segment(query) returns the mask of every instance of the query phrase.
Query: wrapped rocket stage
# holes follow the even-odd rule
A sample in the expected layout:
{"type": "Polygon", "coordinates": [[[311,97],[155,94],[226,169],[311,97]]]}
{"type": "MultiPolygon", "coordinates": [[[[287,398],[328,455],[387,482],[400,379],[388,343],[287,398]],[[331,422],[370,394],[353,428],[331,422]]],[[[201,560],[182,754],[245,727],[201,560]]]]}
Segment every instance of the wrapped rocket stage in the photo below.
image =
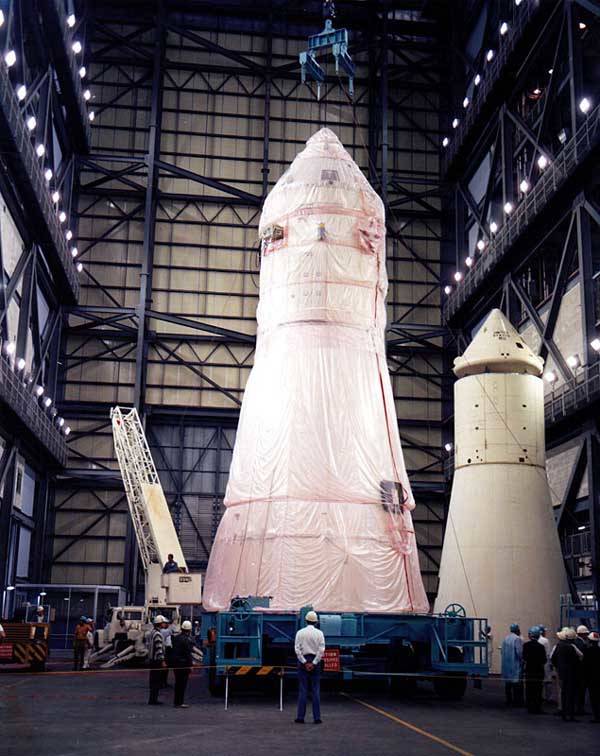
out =
{"type": "Polygon", "coordinates": [[[415,507],[404,464],[384,343],[386,312],[385,222],[382,202],[331,129],[316,132],[266,199],[259,229],[262,245],[257,343],[254,365],[245,391],[225,500],[225,509],[211,553],[202,599],[206,610],[225,610],[235,595],[271,596],[272,609],[294,611],[309,603],[325,611],[428,612],[410,511],[415,507]]]}
{"type": "MultiPolygon", "coordinates": [[[[560,621],[560,596],[568,590],[559,540],[553,515],[545,465],[544,402],[542,375],[543,360],[531,351],[511,324],[499,310],[492,310],[464,354],[455,360],[455,410],[454,477],[440,569],[440,583],[434,611],[443,611],[448,604],[459,601],[471,616],[488,617],[496,649],[512,622],[519,622],[522,629],[542,622],[552,633],[560,621]]],[[[492,671],[499,671],[500,653],[495,649],[492,671]]]]}

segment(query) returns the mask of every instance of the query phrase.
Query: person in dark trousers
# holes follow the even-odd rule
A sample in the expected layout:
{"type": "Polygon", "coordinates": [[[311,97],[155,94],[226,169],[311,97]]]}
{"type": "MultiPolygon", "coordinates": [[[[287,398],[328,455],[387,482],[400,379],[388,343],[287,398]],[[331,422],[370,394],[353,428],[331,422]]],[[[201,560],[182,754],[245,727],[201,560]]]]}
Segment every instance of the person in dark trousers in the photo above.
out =
{"type": "Polygon", "coordinates": [[[163,568],[163,573],[165,574],[179,572],[179,568],[178,564],[174,559],[174,554],[168,554],[168,558],[163,568]]]}
{"type": "Polygon", "coordinates": [[[502,677],[505,683],[505,694],[507,707],[521,706],[523,702],[522,669],[522,648],[523,644],[520,635],[520,629],[518,624],[514,623],[510,627],[510,632],[503,641],[501,649],[501,663],[502,677]]]}
{"type": "MultiPolygon", "coordinates": [[[[585,715],[585,707],[587,688],[587,680],[584,672],[583,665],[581,665],[579,671],[577,698],[576,715],[585,715]]],[[[584,625],[579,625],[576,630],[577,636],[574,642],[576,646],[583,655],[588,647],[589,629],[584,625]]]]}
{"type": "Polygon", "coordinates": [[[185,620],[181,626],[181,634],[172,636],[172,664],[174,671],[175,678],[174,695],[174,706],[177,708],[188,708],[188,705],[184,703],[185,692],[193,663],[193,651],[195,644],[191,634],[192,628],[192,622],[185,620]]]}
{"type": "Polygon", "coordinates": [[[75,627],[74,634],[74,642],[73,646],[74,652],[74,663],[73,670],[78,671],[83,670],[84,667],[85,653],[88,647],[88,635],[91,631],[91,628],[87,621],[86,617],[82,616],[75,627]]]}
{"type": "Polygon", "coordinates": [[[320,703],[320,663],[325,651],[325,641],[324,634],[316,626],[318,622],[318,615],[312,610],[307,612],[305,619],[308,625],[297,632],[295,639],[295,651],[298,661],[298,683],[299,687],[296,724],[304,724],[307,703],[308,687],[311,689],[313,720],[315,724],[321,724],[320,703]]]}
{"type": "Polygon", "coordinates": [[[529,640],[523,646],[522,654],[523,666],[523,675],[525,683],[525,702],[529,713],[536,714],[542,714],[542,697],[546,659],[546,652],[544,646],[539,643],[540,634],[540,629],[537,625],[528,630],[529,640]]]}
{"type": "Polygon", "coordinates": [[[559,641],[552,654],[552,663],[557,671],[560,683],[561,699],[561,714],[563,721],[575,722],[575,712],[581,661],[580,662],[581,653],[574,643],[577,636],[573,629],[565,627],[557,635],[559,641]]]}
{"type": "Polygon", "coordinates": [[[596,632],[591,632],[588,637],[588,645],[584,652],[583,665],[590,697],[594,723],[600,723],[600,635],[596,632]]]}
{"type": "Polygon", "coordinates": [[[161,626],[166,623],[166,619],[161,615],[157,615],[153,622],[154,626],[148,637],[148,656],[150,668],[149,679],[149,696],[148,705],[163,705],[158,699],[159,692],[163,686],[164,682],[164,672],[167,666],[165,655],[164,638],[160,631],[161,626]]]}

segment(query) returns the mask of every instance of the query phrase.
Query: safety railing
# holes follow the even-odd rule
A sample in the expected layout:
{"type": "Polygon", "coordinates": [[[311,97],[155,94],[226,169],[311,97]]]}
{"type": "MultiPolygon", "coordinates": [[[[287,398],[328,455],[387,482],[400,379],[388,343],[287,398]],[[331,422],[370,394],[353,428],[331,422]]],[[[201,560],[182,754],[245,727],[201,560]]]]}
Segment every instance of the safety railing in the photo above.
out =
{"type": "Polygon", "coordinates": [[[15,93],[10,80],[7,67],[0,65],[0,148],[14,160],[21,180],[25,185],[25,194],[29,205],[33,204],[32,214],[42,221],[42,237],[38,240],[44,245],[44,249],[53,255],[74,300],[78,300],[79,290],[79,283],[73,259],[68,249],[64,233],[61,226],[43,174],[43,163],[36,153],[15,93]]]}
{"type": "Polygon", "coordinates": [[[15,371],[10,361],[3,356],[0,356],[0,398],[28,429],[49,454],[60,466],[65,467],[67,460],[67,445],[63,434],[40,405],[23,380],[15,371]]]}
{"type": "Polygon", "coordinates": [[[448,296],[443,308],[445,321],[451,321],[488,278],[490,274],[506,256],[508,252],[524,231],[556,195],[558,191],[590,154],[600,143],[600,105],[598,105],[582,123],[575,134],[544,172],[530,191],[519,203],[511,215],[507,217],[503,225],[493,237],[485,251],[477,260],[474,266],[466,272],[464,278],[448,296]]]}
{"type": "Polygon", "coordinates": [[[579,370],[574,378],[546,396],[545,407],[545,416],[546,424],[556,423],[589,406],[600,399],[600,361],[579,370]]]}
{"type": "Polygon", "coordinates": [[[505,68],[524,32],[540,8],[548,0],[523,0],[520,4],[514,6],[512,19],[507,19],[509,29],[506,35],[500,37],[499,49],[495,51],[492,60],[486,62],[485,67],[481,74],[481,80],[478,86],[473,88],[472,98],[468,108],[462,112],[458,126],[452,132],[451,139],[442,156],[442,172],[446,174],[478,119],[484,105],[501,78],[505,68]]]}

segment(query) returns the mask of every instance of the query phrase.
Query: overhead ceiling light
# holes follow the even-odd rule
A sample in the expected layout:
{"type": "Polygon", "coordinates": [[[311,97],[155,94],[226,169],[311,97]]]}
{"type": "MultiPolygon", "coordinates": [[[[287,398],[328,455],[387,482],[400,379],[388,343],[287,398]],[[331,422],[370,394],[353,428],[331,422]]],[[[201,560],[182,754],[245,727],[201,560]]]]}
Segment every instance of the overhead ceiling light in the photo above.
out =
{"type": "Polygon", "coordinates": [[[449,443],[449,442],[444,445],[444,449],[449,453],[452,451],[453,447],[452,443],[449,443]]]}
{"type": "Polygon", "coordinates": [[[36,393],[37,397],[41,397],[43,395],[44,391],[44,387],[40,385],[36,385],[35,390],[35,395],[36,393]]]}
{"type": "Polygon", "coordinates": [[[479,251],[483,251],[485,248],[485,242],[483,239],[479,239],[477,242],[476,246],[479,251]]]}
{"type": "Polygon", "coordinates": [[[44,156],[45,152],[45,146],[42,144],[38,144],[36,148],[36,153],[40,158],[44,156]]]}
{"type": "Polygon", "coordinates": [[[500,26],[500,35],[503,36],[508,32],[509,28],[507,22],[503,22],[500,26]]]}
{"type": "Polygon", "coordinates": [[[15,590],[15,586],[9,585],[6,587],[6,591],[13,591],[15,590]]]}
{"type": "Polygon", "coordinates": [[[555,69],[551,68],[549,69],[548,70],[548,74],[551,76],[553,74],[554,70],[555,69]]]}
{"type": "Polygon", "coordinates": [[[587,26],[584,22],[579,22],[579,24],[578,25],[580,30],[584,30],[588,27],[587,26]]]}
{"type": "Polygon", "coordinates": [[[76,22],[76,18],[74,14],[70,13],[72,14],[69,14],[66,21],[67,25],[69,28],[73,28],[76,22]]]}
{"type": "Polygon", "coordinates": [[[595,352],[596,350],[596,352],[600,351],[600,339],[598,338],[594,338],[590,343],[590,345],[595,352]]]}
{"type": "Polygon", "coordinates": [[[491,221],[489,226],[490,230],[491,233],[494,234],[497,232],[498,228],[498,226],[496,222],[495,221],[491,221]]]}
{"type": "Polygon", "coordinates": [[[51,198],[54,204],[57,204],[60,200],[60,193],[56,190],[52,193],[51,198]]]}
{"type": "Polygon", "coordinates": [[[545,155],[540,155],[537,161],[537,164],[540,169],[540,170],[544,170],[548,165],[548,160],[545,155]]]}
{"type": "Polygon", "coordinates": [[[20,372],[21,371],[25,368],[26,364],[26,363],[25,359],[21,357],[17,361],[17,368],[20,372]]]}
{"type": "Polygon", "coordinates": [[[508,201],[504,204],[503,209],[505,214],[510,215],[514,208],[513,202],[508,201]]]}
{"type": "Polygon", "coordinates": [[[459,124],[459,120],[456,118],[454,118],[452,122],[452,128],[455,129],[456,129],[459,124]]]}
{"type": "Polygon", "coordinates": [[[457,283],[461,281],[463,277],[461,272],[459,271],[458,271],[454,273],[454,279],[457,283]]]}
{"type": "Polygon", "coordinates": [[[586,529],[586,526],[584,525],[579,525],[577,529],[578,531],[582,531],[586,529]]]}
{"type": "Polygon", "coordinates": [[[95,119],[95,113],[94,111],[90,111],[88,115],[88,118],[90,122],[93,122],[95,119]]]}
{"type": "Polygon", "coordinates": [[[76,40],[77,41],[74,41],[72,45],[72,49],[75,54],[77,54],[81,53],[82,49],[82,45],[80,41],[76,40]]]}
{"type": "Polygon", "coordinates": [[[83,271],[83,264],[80,262],[78,262],[76,266],[77,271],[80,273],[83,271]]]}
{"type": "Polygon", "coordinates": [[[65,222],[67,218],[66,213],[63,211],[62,210],[59,214],[59,220],[61,224],[65,222]]]}
{"type": "Polygon", "coordinates": [[[473,258],[469,256],[467,256],[465,260],[465,263],[468,268],[472,267],[473,263],[473,258]]]}
{"type": "Polygon", "coordinates": [[[533,93],[534,95],[539,96],[542,92],[542,90],[538,87],[537,87],[533,89],[533,93]]]}
{"type": "Polygon", "coordinates": [[[47,168],[44,173],[44,176],[47,182],[50,182],[51,178],[52,180],[53,173],[51,169],[49,168],[47,168]]]}
{"type": "Polygon", "coordinates": [[[85,78],[87,72],[85,66],[81,66],[79,70],[79,75],[81,79],[85,78]]]}
{"type": "Polygon", "coordinates": [[[65,235],[67,241],[69,241],[72,239],[73,235],[72,231],[68,229],[65,235]]]}
{"type": "Polygon", "coordinates": [[[478,74],[475,75],[474,82],[473,82],[475,86],[479,86],[479,85],[481,81],[481,76],[478,74]]]}
{"type": "Polygon", "coordinates": [[[85,101],[89,101],[91,97],[91,93],[89,89],[86,89],[83,93],[83,97],[85,101]]]}
{"type": "Polygon", "coordinates": [[[522,0],[515,0],[515,4],[517,7],[521,4],[522,0]]]}
{"type": "MultiPolygon", "coordinates": [[[[447,296],[448,295],[451,293],[452,289],[453,288],[449,285],[446,285],[444,288],[444,292],[447,296]]],[[[600,348],[600,339],[599,341],[599,350],[600,348]]]]}
{"type": "Polygon", "coordinates": [[[491,62],[494,57],[494,50],[490,49],[486,54],[486,58],[487,62],[491,62]]]}
{"type": "Polygon", "coordinates": [[[520,183],[519,185],[520,191],[524,194],[528,192],[531,187],[531,186],[528,180],[524,178],[520,183]]]}
{"type": "Polygon", "coordinates": [[[544,374],[544,378],[547,382],[553,384],[551,383],[557,382],[556,381],[558,377],[557,375],[554,371],[550,370],[545,373],[544,374]]]}
{"type": "Polygon", "coordinates": [[[469,98],[467,97],[465,97],[462,104],[465,109],[468,107],[469,103],[469,98]]]}
{"type": "Polygon", "coordinates": [[[16,90],[17,98],[20,102],[24,100],[26,98],[27,92],[26,86],[22,83],[16,90]]]}
{"type": "Polygon", "coordinates": [[[17,56],[16,58],[16,54],[14,50],[10,50],[5,54],[4,59],[6,64],[9,68],[13,66],[16,62],[17,56]]]}
{"type": "Polygon", "coordinates": [[[6,355],[11,356],[15,353],[16,349],[16,344],[12,341],[7,341],[4,346],[4,350],[6,355]]]}
{"type": "Polygon", "coordinates": [[[573,369],[574,369],[578,368],[581,364],[580,358],[578,354],[574,354],[567,357],[566,361],[568,366],[573,369]]]}
{"type": "Polygon", "coordinates": [[[36,118],[33,116],[27,117],[26,124],[29,131],[33,131],[35,128],[37,124],[36,118]]]}
{"type": "Polygon", "coordinates": [[[586,97],[585,97],[580,100],[579,104],[579,108],[582,113],[587,114],[589,111],[591,107],[591,101],[586,97]]]}
{"type": "Polygon", "coordinates": [[[72,246],[71,251],[72,258],[76,258],[78,255],[78,249],[77,247],[73,247],[72,246]]]}
{"type": "Polygon", "coordinates": [[[46,408],[48,408],[50,407],[52,403],[52,399],[50,397],[46,397],[43,403],[46,408]]]}

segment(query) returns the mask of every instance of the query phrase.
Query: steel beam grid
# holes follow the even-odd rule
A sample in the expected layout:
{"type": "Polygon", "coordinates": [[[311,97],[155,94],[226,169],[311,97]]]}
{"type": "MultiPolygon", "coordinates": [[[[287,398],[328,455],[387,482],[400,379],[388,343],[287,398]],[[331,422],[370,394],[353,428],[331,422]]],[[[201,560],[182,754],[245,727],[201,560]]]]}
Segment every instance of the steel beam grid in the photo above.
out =
{"type": "Polygon", "coordinates": [[[83,95],[83,89],[82,80],[79,74],[79,66],[75,57],[71,52],[72,35],[67,24],[67,16],[64,0],[43,0],[40,5],[46,37],[51,53],[67,113],[66,123],[71,135],[74,149],[79,153],[87,153],[91,139],[91,130],[87,109],[83,95]]]}
{"type": "Polygon", "coordinates": [[[13,366],[7,358],[0,356],[0,398],[10,409],[14,414],[16,420],[27,428],[27,433],[31,433],[55,464],[62,467],[67,463],[67,447],[63,433],[34,399],[22,377],[17,374],[13,366]]]}
{"type": "Polygon", "coordinates": [[[577,170],[591,158],[600,144],[600,106],[597,106],[580,126],[575,134],[558,154],[552,163],[492,238],[485,252],[473,267],[465,274],[464,278],[448,296],[444,304],[443,311],[446,322],[452,323],[480,290],[488,286],[491,275],[501,266],[508,264],[511,253],[516,252],[516,244],[520,237],[552,202],[558,202],[561,197],[560,192],[569,180],[573,178],[577,170]]]}
{"type": "Polygon", "coordinates": [[[79,295],[79,283],[73,259],[68,249],[62,228],[51,200],[43,174],[42,166],[36,154],[5,66],[1,65],[0,70],[0,145],[4,153],[4,159],[9,162],[19,180],[19,187],[29,210],[28,219],[36,225],[39,241],[46,253],[48,262],[58,281],[58,291],[63,292],[67,301],[76,302],[79,295]]]}
{"type": "Polygon", "coordinates": [[[452,171],[454,163],[466,147],[481,120],[494,106],[502,96],[509,65],[513,63],[526,31],[543,7],[549,8],[552,0],[525,0],[512,8],[512,19],[507,19],[510,28],[505,36],[500,38],[500,45],[491,62],[485,62],[479,85],[474,88],[472,100],[464,111],[459,103],[456,108],[456,113],[460,114],[459,123],[449,136],[449,143],[442,153],[442,173],[447,175],[452,171]]]}

